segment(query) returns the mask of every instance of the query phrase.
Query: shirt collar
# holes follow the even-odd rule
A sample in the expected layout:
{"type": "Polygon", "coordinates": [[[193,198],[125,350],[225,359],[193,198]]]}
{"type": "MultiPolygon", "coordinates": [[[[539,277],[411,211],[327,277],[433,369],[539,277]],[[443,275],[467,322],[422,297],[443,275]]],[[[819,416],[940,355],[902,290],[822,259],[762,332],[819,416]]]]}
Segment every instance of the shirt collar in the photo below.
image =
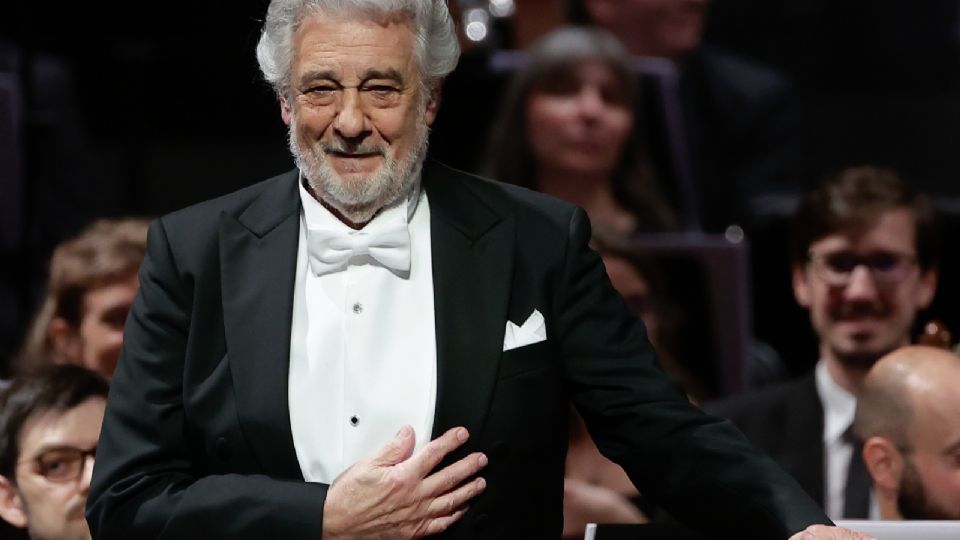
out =
{"type": "Polygon", "coordinates": [[[856,397],[836,383],[828,371],[825,360],[820,359],[815,369],[815,378],[816,386],[824,411],[824,424],[823,441],[828,444],[842,439],[845,433],[850,427],[854,419],[856,408],[856,397]]]}

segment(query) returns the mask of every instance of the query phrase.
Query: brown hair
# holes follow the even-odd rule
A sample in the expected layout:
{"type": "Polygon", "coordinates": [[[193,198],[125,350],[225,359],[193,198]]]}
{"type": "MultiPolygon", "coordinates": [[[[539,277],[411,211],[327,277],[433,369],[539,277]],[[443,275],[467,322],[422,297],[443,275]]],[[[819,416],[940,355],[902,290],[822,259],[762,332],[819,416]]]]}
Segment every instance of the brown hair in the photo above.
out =
{"type": "Polygon", "coordinates": [[[64,412],[81,404],[89,398],[98,397],[106,398],[108,393],[108,383],[99,374],[79,366],[67,365],[45,366],[33,374],[16,378],[11,385],[0,394],[0,473],[13,483],[15,478],[14,469],[19,458],[21,430],[30,418],[48,412],[64,412]]]}
{"type": "Polygon", "coordinates": [[[893,171],[872,166],[859,166],[845,169],[827,177],[813,190],[804,197],[794,217],[791,256],[792,264],[801,265],[807,261],[810,245],[820,239],[839,232],[864,232],[874,225],[887,212],[899,209],[909,210],[914,217],[916,228],[915,239],[918,263],[921,269],[926,270],[936,267],[940,259],[935,215],[932,205],[926,197],[914,191],[893,171]]]}
{"type": "Polygon", "coordinates": [[[40,309],[32,322],[19,358],[18,367],[21,371],[34,367],[64,360],[58,358],[49,334],[49,325],[56,317],[60,317],[78,329],[84,315],[84,299],[90,290],[124,278],[137,271],[145,253],[148,223],[145,219],[127,218],[115,220],[98,220],[89,226],[77,236],[58,245],[51,258],[49,279],[46,296],[40,309]]]}
{"type": "Polygon", "coordinates": [[[673,230],[679,227],[676,216],[661,194],[642,140],[639,125],[642,121],[635,108],[640,90],[636,73],[632,70],[630,56],[617,39],[610,32],[597,28],[565,26],[554,30],[539,40],[529,49],[525,63],[514,75],[504,96],[488,142],[486,173],[496,180],[537,190],[537,164],[528,137],[526,110],[528,97],[549,81],[571,73],[584,61],[599,60],[611,69],[627,95],[634,124],[611,179],[613,192],[619,202],[653,230],[673,230]]]}

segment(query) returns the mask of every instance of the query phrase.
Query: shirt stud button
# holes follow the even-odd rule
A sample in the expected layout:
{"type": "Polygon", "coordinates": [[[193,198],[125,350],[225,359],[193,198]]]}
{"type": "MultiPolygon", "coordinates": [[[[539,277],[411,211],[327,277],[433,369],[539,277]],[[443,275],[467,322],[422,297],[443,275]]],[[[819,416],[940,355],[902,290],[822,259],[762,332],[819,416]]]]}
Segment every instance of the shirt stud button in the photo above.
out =
{"type": "Polygon", "coordinates": [[[352,426],[357,426],[359,423],[359,418],[355,415],[353,416],[351,416],[349,420],[352,426]]]}
{"type": "Polygon", "coordinates": [[[352,311],[356,314],[360,314],[363,310],[363,306],[359,302],[355,302],[352,307],[352,311]]]}

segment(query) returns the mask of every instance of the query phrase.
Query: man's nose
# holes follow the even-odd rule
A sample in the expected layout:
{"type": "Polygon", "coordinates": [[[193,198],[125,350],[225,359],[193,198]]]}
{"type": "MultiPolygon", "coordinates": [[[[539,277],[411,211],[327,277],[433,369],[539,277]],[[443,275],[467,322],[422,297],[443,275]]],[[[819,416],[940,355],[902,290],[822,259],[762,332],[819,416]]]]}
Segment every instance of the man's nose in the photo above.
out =
{"type": "Polygon", "coordinates": [[[342,95],[340,107],[334,122],[334,128],[338,135],[346,139],[356,139],[366,134],[369,130],[368,119],[363,109],[358,89],[354,88],[347,88],[342,91],[342,95]]]}
{"type": "Polygon", "coordinates": [[[844,296],[848,299],[860,299],[875,298],[877,293],[877,288],[875,280],[870,270],[865,265],[861,264],[853,268],[850,276],[849,281],[844,290],[844,296]]]}

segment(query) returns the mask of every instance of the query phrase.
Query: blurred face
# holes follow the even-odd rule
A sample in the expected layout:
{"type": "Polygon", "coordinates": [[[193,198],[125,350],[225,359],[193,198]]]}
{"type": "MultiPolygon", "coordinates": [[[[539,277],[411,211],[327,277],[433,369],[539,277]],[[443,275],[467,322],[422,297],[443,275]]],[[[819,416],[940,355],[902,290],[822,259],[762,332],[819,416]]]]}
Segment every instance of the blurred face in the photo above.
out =
{"type": "Polygon", "coordinates": [[[93,464],[93,458],[82,457],[78,468],[72,466],[67,456],[76,455],[76,451],[89,451],[95,449],[98,440],[106,401],[99,397],[94,397],[67,411],[52,411],[29,419],[22,428],[19,459],[16,471],[16,503],[32,540],[87,540],[91,538],[84,515],[93,464]],[[63,477],[62,470],[78,471],[75,476],[63,477]]]}
{"type": "Polygon", "coordinates": [[[126,318],[137,292],[139,285],[137,274],[133,273],[125,279],[119,280],[88,291],[84,299],[84,313],[79,330],[79,345],[80,363],[85,367],[99,373],[108,379],[112,378],[120,353],[123,341],[123,330],[126,318]]]}
{"type": "Polygon", "coordinates": [[[812,323],[819,337],[821,354],[824,358],[852,366],[869,367],[881,356],[906,343],[917,311],[929,305],[935,289],[936,275],[934,271],[921,272],[916,263],[915,224],[911,213],[903,208],[886,212],[871,229],[860,235],[833,234],[814,242],[809,251],[810,262],[793,270],[794,291],[799,303],[809,310],[812,323]]]}
{"type": "Polygon", "coordinates": [[[290,146],[300,168],[316,195],[355,222],[366,222],[381,208],[399,197],[410,184],[412,174],[420,164],[426,149],[428,128],[435,116],[437,100],[421,91],[421,80],[413,52],[414,34],[406,19],[393,19],[383,23],[364,20],[343,20],[314,14],[306,18],[295,34],[293,44],[294,51],[289,96],[282,103],[282,114],[290,129],[290,146]]]}
{"type": "Polygon", "coordinates": [[[910,433],[913,448],[905,458],[905,464],[898,496],[898,509],[905,519],[960,519],[960,394],[956,390],[960,383],[956,370],[950,375],[922,392],[916,402],[910,433]],[[950,384],[946,383],[947,378],[951,379],[950,384]]]}
{"type": "Polygon", "coordinates": [[[559,172],[566,174],[609,175],[615,169],[633,126],[633,115],[626,87],[610,67],[600,61],[587,61],[578,65],[570,72],[547,81],[533,89],[528,98],[526,110],[527,137],[540,171],[544,173],[559,172]]]}
{"type": "Polygon", "coordinates": [[[675,58],[697,47],[701,40],[704,17],[708,0],[584,0],[592,19],[615,34],[633,54],[669,58],[675,58]]]}

